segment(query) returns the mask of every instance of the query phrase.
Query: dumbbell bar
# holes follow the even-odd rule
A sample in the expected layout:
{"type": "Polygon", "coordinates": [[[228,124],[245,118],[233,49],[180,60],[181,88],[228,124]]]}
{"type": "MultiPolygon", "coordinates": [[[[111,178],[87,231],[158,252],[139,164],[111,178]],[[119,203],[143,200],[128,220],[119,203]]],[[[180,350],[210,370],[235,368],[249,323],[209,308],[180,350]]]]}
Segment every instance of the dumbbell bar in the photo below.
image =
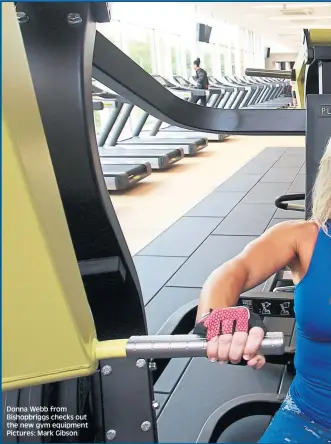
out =
{"type": "MultiPolygon", "coordinates": [[[[168,358],[191,357],[206,357],[206,349],[207,341],[199,336],[195,335],[172,335],[156,336],[134,336],[129,339],[126,345],[126,355],[129,359],[130,357],[139,358],[168,358]]],[[[284,337],[283,333],[277,332],[269,332],[264,339],[259,352],[264,355],[282,355],[285,351],[284,337]]]]}

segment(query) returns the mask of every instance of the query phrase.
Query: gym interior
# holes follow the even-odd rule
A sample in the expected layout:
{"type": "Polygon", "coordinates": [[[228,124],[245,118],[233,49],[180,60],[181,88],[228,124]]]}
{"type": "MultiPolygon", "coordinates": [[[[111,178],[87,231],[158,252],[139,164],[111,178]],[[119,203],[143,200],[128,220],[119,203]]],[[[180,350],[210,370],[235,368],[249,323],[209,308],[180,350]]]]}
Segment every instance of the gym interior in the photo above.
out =
{"type": "Polygon", "coordinates": [[[213,270],[239,253],[250,242],[280,221],[310,218],[312,185],[331,129],[327,116],[331,116],[331,29],[330,25],[331,7],[329,3],[189,3],[20,2],[3,4],[3,237],[3,442],[258,442],[284,398],[296,372],[293,363],[295,353],[294,286],[290,271],[286,268],[241,296],[240,303],[261,316],[271,334],[265,338],[267,365],[259,372],[242,365],[213,365],[205,358],[205,343],[192,335],[200,292],[205,281],[213,270]],[[8,412],[44,412],[53,410],[80,418],[74,427],[67,418],[26,420],[21,418],[8,419],[8,412]],[[208,76],[208,88],[200,89],[194,63],[208,76]]]}

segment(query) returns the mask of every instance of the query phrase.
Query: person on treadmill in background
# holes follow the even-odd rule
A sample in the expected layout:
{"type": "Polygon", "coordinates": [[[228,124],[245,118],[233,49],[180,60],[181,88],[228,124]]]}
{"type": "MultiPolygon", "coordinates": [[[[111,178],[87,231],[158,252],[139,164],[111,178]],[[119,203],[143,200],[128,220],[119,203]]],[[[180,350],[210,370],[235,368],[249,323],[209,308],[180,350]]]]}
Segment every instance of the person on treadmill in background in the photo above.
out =
{"type": "Polygon", "coordinates": [[[295,363],[296,373],[286,398],[259,442],[264,443],[331,443],[331,138],[322,157],[314,186],[312,216],[308,221],[288,221],[277,224],[251,243],[236,257],[214,270],[203,286],[198,307],[197,322],[194,332],[207,338],[207,355],[211,362],[238,364],[243,358],[253,369],[261,369],[265,363],[265,359],[258,351],[267,329],[261,319],[244,307],[235,307],[241,294],[255,287],[283,268],[289,266],[295,286],[296,344],[295,363]]]}
{"type": "MultiPolygon", "coordinates": [[[[209,86],[209,83],[208,76],[205,70],[200,67],[200,58],[197,58],[193,63],[193,70],[195,71],[195,75],[193,76],[193,80],[195,81],[197,89],[207,90],[209,86]]],[[[207,102],[206,96],[193,96],[193,94],[189,102],[196,103],[200,100],[200,104],[204,106],[206,106],[207,102]]]]}

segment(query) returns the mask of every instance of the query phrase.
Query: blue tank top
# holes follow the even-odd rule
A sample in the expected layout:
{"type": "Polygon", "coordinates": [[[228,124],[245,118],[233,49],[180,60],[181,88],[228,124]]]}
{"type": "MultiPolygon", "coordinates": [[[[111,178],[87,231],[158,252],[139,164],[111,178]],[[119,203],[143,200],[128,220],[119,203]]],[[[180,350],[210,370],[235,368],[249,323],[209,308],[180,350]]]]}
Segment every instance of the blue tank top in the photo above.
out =
{"type": "Polygon", "coordinates": [[[297,331],[295,360],[296,374],[290,390],[293,400],[297,405],[309,418],[327,429],[331,429],[331,236],[331,221],[328,225],[329,237],[323,230],[319,231],[309,268],[306,274],[296,287],[295,294],[295,305],[296,327],[297,331]]]}

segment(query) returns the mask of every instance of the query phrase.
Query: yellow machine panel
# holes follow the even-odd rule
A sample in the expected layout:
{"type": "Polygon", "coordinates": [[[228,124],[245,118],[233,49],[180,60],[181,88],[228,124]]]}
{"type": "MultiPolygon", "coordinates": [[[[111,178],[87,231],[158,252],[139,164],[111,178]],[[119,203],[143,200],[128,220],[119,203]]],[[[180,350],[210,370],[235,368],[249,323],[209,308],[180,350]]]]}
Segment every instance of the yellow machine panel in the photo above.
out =
{"type": "Polygon", "coordinates": [[[3,187],[3,341],[2,389],[9,389],[90,374],[96,370],[97,363],[93,349],[96,345],[94,324],[80,275],[65,217],[41,121],[18,23],[13,3],[2,3],[3,47],[3,187]]]}
{"type": "Polygon", "coordinates": [[[293,68],[295,72],[295,82],[292,82],[292,89],[296,94],[297,101],[297,105],[300,109],[305,107],[305,84],[306,62],[306,58],[307,48],[303,45],[300,50],[296,60],[293,68]]]}
{"type": "MultiPolygon", "coordinates": [[[[296,93],[298,105],[299,108],[305,108],[305,103],[306,89],[305,85],[306,81],[307,61],[307,56],[308,48],[306,43],[300,50],[296,61],[294,66],[295,76],[295,82],[293,82],[293,89],[296,93]]],[[[308,36],[309,42],[307,42],[310,47],[326,45],[331,45],[331,29],[313,29],[308,31],[308,36]]]]}

